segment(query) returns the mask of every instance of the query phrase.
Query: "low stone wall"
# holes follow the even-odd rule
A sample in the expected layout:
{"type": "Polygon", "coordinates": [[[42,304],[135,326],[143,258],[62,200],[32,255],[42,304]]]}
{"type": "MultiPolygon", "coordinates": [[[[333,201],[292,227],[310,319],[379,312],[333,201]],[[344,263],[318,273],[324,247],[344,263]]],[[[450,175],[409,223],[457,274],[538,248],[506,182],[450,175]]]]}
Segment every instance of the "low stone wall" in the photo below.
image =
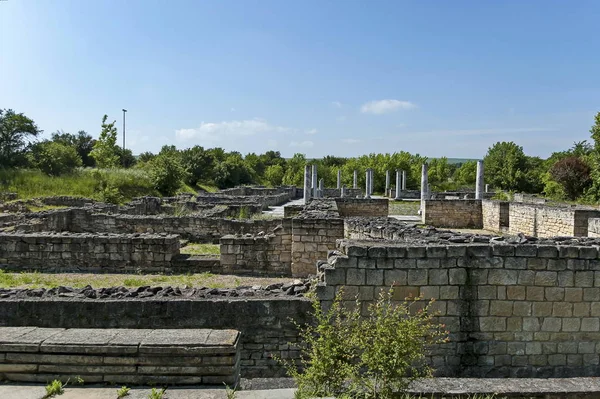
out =
{"type": "Polygon", "coordinates": [[[355,216],[372,217],[387,217],[389,214],[389,200],[385,199],[370,199],[348,198],[336,198],[336,203],[339,214],[342,217],[351,217],[355,216]]]}
{"type": "MultiPolygon", "coordinates": [[[[340,198],[342,197],[341,193],[341,189],[333,188],[324,188],[322,191],[322,196],[325,198],[340,198]]],[[[363,198],[363,193],[362,189],[356,188],[358,189],[350,188],[345,188],[344,198],[363,198]]]]}
{"type": "Polygon", "coordinates": [[[546,203],[546,199],[537,197],[537,196],[529,194],[517,193],[516,192],[513,196],[513,201],[516,202],[522,203],[539,204],[544,204],[546,203]]]}
{"type": "Polygon", "coordinates": [[[269,188],[257,186],[240,186],[235,188],[220,190],[217,194],[232,196],[270,196],[282,194],[287,194],[291,199],[296,198],[297,194],[299,190],[293,186],[281,186],[273,188],[269,188]]]}
{"type": "Polygon", "coordinates": [[[81,234],[50,234],[46,233],[24,234],[0,233],[0,265],[1,269],[18,271],[29,270],[36,270],[46,272],[82,272],[105,273],[135,273],[140,270],[149,273],[171,272],[171,260],[179,254],[180,245],[178,236],[168,235],[103,235],[81,234]]]}
{"type": "Polygon", "coordinates": [[[509,207],[509,233],[514,234],[521,233],[538,237],[569,236],[587,236],[588,232],[588,219],[600,217],[600,210],[590,208],[576,207],[553,207],[541,205],[527,204],[512,202],[509,207]]]}
{"type": "Polygon", "coordinates": [[[282,222],[278,219],[268,220],[247,220],[216,218],[205,217],[201,215],[175,216],[167,215],[130,215],[95,213],[88,209],[82,208],[69,209],[47,212],[37,218],[38,223],[19,226],[17,230],[26,232],[33,231],[66,231],[82,233],[109,233],[118,234],[151,233],[178,234],[183,238],[198,242],[218,243],[221,236],[231,234],[257,234],[261,232],[265,233],[272,230],[282,222]]]}
{"type": "Polygon", "coordinates": [[[68,329],[25,327],[0,327],[0,357],[2,361],[0,380],[38,382],[46,382],[57,379],[67,383],[79,376],[86,383],[153,384],[157,383],[172,384],[236,385],[239,374],[239,332],[234,330],[189,329],[185,330],[122,329],[68,329]]]}
{"type": "Polygon", "coordinates": [[[483,229],[495,232],[503,232],[508,231],[509,225],[509,201],[482,200],[482,213],[483,229]]]}
{"type": "Polygon", "coordinates": [[[482,212],[482,200],[426,200],[425,203],[422,218],[424,224],[440,227],[459,228],[467,228],[480,229],[483,227],[482,212]]]}
{"type": "Polygon", "coordinates": [[[291,230],[291,220],[287,219],[281,227],[275,229],[274,233],[258,236],[242,236],[228,235],[221,238],[220,243],[220,255],[221,269],[223,273],[240,274],[291,276],[292,239],[291,230]]]}
{"type": "Polygon", "coordinates": [[[436,299],[434,309],[440,312],[438,321],[445,324],[450,332],[450,342],[432,350],[430,360],[440,376],[481,377],[564,377],[597,375],[600,356],[600,307],[600,264],[598,247],[566,245],[512,245],[508,244],[432,245],[427,246],[395,245],[389,242],[372,243],[339,241],[339,253],[332,254],[324,271],[324,282],[317,287],[319,298],[327,305],[344,285],[344,297],[351,305],[357,295],[363,302],[363,309],[377,298],[379,292],[394,285],[397,300],[410,296],[436,299]]]}
{"type": "Polygon", "coordinates": [[[234,329],[240,331],[241,367],[242,377],[249,378],[285,376],[285,370],[273,359],[273,355],[286,359],[297,359],[300,353],[288,343],[299,342],[298,332],[292,320],[302,325],[309,321],[311,310],[311,303],[307,298],[291,297],[289,298],[257,299],[248,298],[236,299],[194,300],[179,298],[166,298],[149,300],[135,299],[122,300],[57,298],[47,299],[0,299],[0,326],[30,326],[60,328],[126,328],[137,329],[154,328],[177,329],[203,328],[218,329],[234,329]]]}

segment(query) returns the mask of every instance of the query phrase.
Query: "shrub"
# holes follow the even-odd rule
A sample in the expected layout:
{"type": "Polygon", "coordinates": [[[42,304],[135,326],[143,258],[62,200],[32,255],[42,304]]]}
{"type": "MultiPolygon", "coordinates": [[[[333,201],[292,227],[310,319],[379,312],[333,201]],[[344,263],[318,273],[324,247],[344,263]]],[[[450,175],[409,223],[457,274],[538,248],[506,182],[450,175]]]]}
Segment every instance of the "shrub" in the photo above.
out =
{"type": "Polygon", "coordinates": [[[561,185],[568,199],[574,200],[583,194],[584,190],[591,185],[592,181],[590,175],[591,169],[584,161],[577,157],[574,156],[563,159],[555,163],[550,170],[550,174],[553,180],[561,185]]]}
{"type": "Polygon", "coordinates": [[[66,145],[62,143],[46,141],[37,144],[33,146],[28,156],[29,163],[36,168],[51,176],[57,176],[74,171],[78,167],[82,166],[82,160],[74,147],[66,145]]]}
{"type": "Polygon", "coordinates": [[[160,192],[163,196],[173,196],[182,185],[182,182],[185,172],[178,158],[167,153],[159,155],[149,162],[149,171],[151,180],[154,188],[160,192]]]}
{"type": "Polygon", "coordinates": [[[342,292],[338,293],[329,310],[323,311],[319,302],[315,299],[313,303],[314,323],[299,328],[302,341],[300,367],[302,371],[298,371],[294,363],[282,361],[288,372],[296,381],[299,397],[346,395],[369,398],[391,398],[395,392],[404,391],[412,380],[431,375],[432,368],[425,363],[428,347],[447,341],[447,332],[438,324],[433,321],[434,314],[430,310],[431,302],[426,303],[420,298],[408,299],[400,303],[393,300],[393,289],[382,293],[377,301],[368,307],[368,315],[362,318],[360,314],[361,304],[358,300],[352,309],[342,307],[342,292]]]}

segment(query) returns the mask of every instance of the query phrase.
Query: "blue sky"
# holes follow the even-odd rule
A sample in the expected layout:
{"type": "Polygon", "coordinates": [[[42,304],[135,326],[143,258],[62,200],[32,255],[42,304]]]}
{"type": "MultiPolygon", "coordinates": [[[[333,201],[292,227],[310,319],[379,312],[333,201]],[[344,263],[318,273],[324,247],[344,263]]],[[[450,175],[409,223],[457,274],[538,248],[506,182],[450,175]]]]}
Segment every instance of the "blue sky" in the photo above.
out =
{"type": "Polygon", "coordinates": [[[495,141],[516,141],[530,155],[544,156],[571,146],[573,142],[588,139],[595,112],[600,111],[600,56],[597,23],[600,19],[600,1],[357,1],[221,0],[209,1],[97,0],[0,0],[0,108],[12,108],[33,118],[44,132],[85,130],[97,138],[103,113],[116,120],[121,135],[121,108],[127,108],[127,145],[135,153],[159,150],[162,145],[220,147],[245,153],[278,150],[286,157],[298,151],[312,158],[327,155],[352,156],[373,152],[409,151],[420,155],[481,158],[495,141]]]}

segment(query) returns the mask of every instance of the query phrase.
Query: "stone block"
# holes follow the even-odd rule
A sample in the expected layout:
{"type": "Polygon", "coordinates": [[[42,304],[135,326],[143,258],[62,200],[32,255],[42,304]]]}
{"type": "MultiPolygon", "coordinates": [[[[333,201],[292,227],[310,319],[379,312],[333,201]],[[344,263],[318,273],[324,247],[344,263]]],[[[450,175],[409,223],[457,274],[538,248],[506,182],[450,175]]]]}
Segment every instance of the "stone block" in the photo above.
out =
{"type": "Polygon", "coordinates": [[[492,254],[495,256],[511,257],[515,256],[515,246],[511,245],[503,244],[495,244],[493,245],[492,246],[492,254]]]}
{"type": "Polygon", "coordinates": [[[590,332],[596,332],[600,331],[600,320],[596,317],[591,318],[587,317],[588,318],[583,318],[581,321],[581,331],[590,332]]]}
{"type": "Polygon", "coordinates": [[[562,272],[558,272],[558,285],[561,287],[573,287],[574,285],[574,272],[570,271],[560,271],[562,272]]]}
{"type": "Polygon", "coordinates": [[[514,285],[506,287],[506,291],[507,299],[510,300],[519,300],[517,301],[525,300],[526,296],[526,288],[523,286],[517,286],[514,285]]]}
{"type": "Polygon", "coordinates": [[[531,316],[532,314],[532,304],[531,302],[523,301],[515,301],[513,305],[513,315],[516,316],[531,316]]]}
{"type": "Polygon", "coordinates": [[[579,249],[578,247],[565,245],[566,246],[559,246],[559,257],[564,258],[578,258],[579,256],[579,249]]]}
{"type": "Polygon", "coordinates": [[[490,316],[511,316],[513,309],[512,310],[513,302],[509,301],[491,300],[490,303],[490,316]]]}
{"type": "Polygon", "coordinates": [[[561,331],[562,324],[562,320],[561,318],[553,317],[544,317],[543,320],[541,328],[542,331],[553,332],[557,332],[561,331]]]}
{"type": "Polygon", "coordinates": [[[438,286],[421,286],[420,289],[420,294],[425,300],[434,299],[439,299],[439,291],[440,287],[438,286]]]}
{"type": "Polygon", "coordinates": [[[504,286],[512,285],[516,285],[518,280],[518,271],[514,270],[499,269],[489,270],[488,279],[488,284],[493,285],[506,285],[504,286]]]}
{"type": "Polygon", "coordinates": [[[544,288],[542,287],[528,286],[526,288],[526,297],[528,301],[543,301],[545,296],[544,288]]]}
{"type": "Polygon", "coordinates": [[[459,287],[455,286],[441,286],[440,289],[440,294],[439,298],[443,300],[447,299],[456,300],[454,299],[459,299],[459,287]]]}
{"type": "Polygon", "coordinates": [[[415,285],[417,286],[422,285],[426,285],[428,280],[428,272],[425,268],[425,270],[419,269],[415,269],[413,270],[409,270],[408,273],[408,284],[411,285],[415,285]]]}
{"type": "MultiPolygon", "coordinates": [[[[380,270],[367,270],[366,273],[366,284],[372,286],[380,286],[384,285],[384,271],[380,270]]],[[[391,284],[386,283],[386,285],[391,286],[391,284]]]]}
{"type": "Polygon", "coordinates": [[[346,283],[346,269],[342,268],[337,269],[326,269],[324,275],[325,283],[330,286],[345,285],[346,283]]]}
{"type": "Polygon", "coordinates": [[[405,247],[393,246],[389,246],[391,247],[387,247],[387,257],[390,258],[402,258],[406,257],[406,252],[407,252],[405,247]]]}
{"type": "Polygon", "coordinates": [[[367,247],[366,247],[351,245],[346,248],[346,254],[350,257],[366,257],[367,255],[367,247]]]}
{"type": "Polygon", "coordinates": [[[574,273],[575,279],[575,286],[578,287],[593,287],[594,285],[594,272],[592,271],[575,271],[574,273]]]}
{"type": "Polygon", "coordinates": [[[467,246],[463,245],[450,245],[446,247],[447,255],[447,257],[452,258],[458,258],[465,257],[467,252],[467,246]]]}
{"type": "Polygon", "coordinates": [[[583,291],[583,301],[592,301],[597,302],[595,301],[600,301],[600,288],[584,288],[583,291]]]}
{"type": "Polygon", "coordinates": [[[481,317],[479,323],[480,321],[480,330],[483,332],[506,331],[506,317],[481,317]]]}
{"type": "Polygon", "coordinates": [[[491,252],[491,247],[488,245],[478,245],[474,244],[472,245],[468,245],[467,248],[467,255],[473,257],[489,257],[491,252]]]}
{"type": "Polygon", "coordinates": [[[470,283],[475,286],[488,284],[487,283],[488,279],[489,270],[481,269],[471,269],[469,270],[470,274],[470,283]]]}
{"type": "Polygon", "coordinates": [[[558,252],[559,254],[558,248],[557,246],[545,245],[538,245],[537,248],[537,257],[542,258],[554,258],[558,257],[558,252]]]}
{"type": "Polygon", "coordinates": [[[588,302],[581,302],[579,303],[574,303],[573,306],[573,316],[576,317],[585,317],[590,316],[590,303],[588,302]]]}
{"type": "Polygon", "coordinates": [[[545,298],[546,300],[551,302],[556,301],[563,301],[565,296],[565,289],[560,287],[546,287],[545,290],[545,298]]]}
{"type": "Polygon", "coordinates": [[[449,281],[448,278],[448,271],[444,269],[440,270],[432,271],[429,272],[429,284],[432,285],[447,285],[449,281]]]}
{"type": "Polygon", "coordinates": [[[410,258],[425,258],[426,256],[426,247],[424,246],[421,247],[417,246],[412,246],[407,248],[407,257],[410,258]]]}
{"type": "Polygon", "coordinates": [[[562,331],[565,332],[575,332],[580,331],[581,323],[581,319],[579,318],[568,318],[568,317],[562,319],[562,331]]]}
{"type": "Polygon", "coordinates": [[[496,286],[480,286],[478,287],[477,288],[477,294],[478,299],[497,299],[497,291],[496,286]]]}
{"type": "Polygon", "coordinates": [[[566,303],[557,302],[553,303],[553,311],[552,315],[556,317],[571,317],[572,315],[573,304],[569,303],[566,303]]]}
{"type": "Polygon", "coordinates": [[[568,302],[578,302],[582,301],[583,295],[583,289],[581,288],[565,288],[565,295],[564,300],[568,302]]]}
{"type": "Polygon", "coordinates": [[[366,283],[365,270],[363,269],[347,269],[346,274],[346,284],[349,285],[363,285],[366,283]]]}
{"type": "Polygon", "coordinates": [[[370,247],[368,250],[368,257],[371,258],[383,258],[387,257],[387,249],[384,247],[370,247]]]}
{"type": "Polygon", "coordinates": [[[426,249],[426,254],[427,258],[445,258],[447,254],[447,251],[445,246],[435,246],[431,245],[433,246],[428,246],[426,249]]]}
{"type": "Polygon", "coordinates": [[[408,282],[408,275],[407,271],[394,269],[395,270],[385,270],[383,276],[384,274],[385,285],[389,287],[393,285],[406,285],[408,282]]]}
{"type": "Polygon", "coordinates": [[[541,272],[536,272],[535,277],[535,285],[538,286],[556,286],[557,284],[557,272],[543,271],[539,271],[541,272]]]}
{"type": "Polygon", "coordinates": [[[537,246],[533,245],[530,245],[525,244],[521,245],[517,245],[515,248],[515,256],[520,257],[536,257],[537,255],[537,246]]]}
{"type": "Polygon", "coordinates": [[[448,272],[449,280],[449,284],[454,285],[461,285],[465,284],[467,279],[467,275],[466,270],[462,268],[457,268],[459,269],[449,269],[448,272]]]}

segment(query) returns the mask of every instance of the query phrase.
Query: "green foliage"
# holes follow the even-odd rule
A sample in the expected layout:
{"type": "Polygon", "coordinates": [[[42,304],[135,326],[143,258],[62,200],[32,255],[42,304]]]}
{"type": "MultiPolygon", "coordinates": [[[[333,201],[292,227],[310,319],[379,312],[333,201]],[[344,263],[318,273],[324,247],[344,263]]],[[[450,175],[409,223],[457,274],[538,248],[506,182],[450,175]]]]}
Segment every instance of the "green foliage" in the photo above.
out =
{"type": "Polygon", "coordinates": [[[432,371],[425,361],[425,356],[429,347],[447,341],[447,332],[432,320],[434,316],[430,310],[431,302],[426,304],[419,298],[399,302],[394,300],[394,294],[392,290],[380,295],[379,299],[368,307],[368,314],[365,318],[360,315],[361,303],[357,301],[356,306],[350,308],[342,306],[342,292],[338,293],[329,310],[323,311],[316,298],[313,303],[314,323],[301,327],[300,332],[303,343],[301,349],[301,372],[297,370],[294,364],[280,360],[286,367],[288,372],[295,380],[298,387],[298,397],[331,396],[349,395],[353,397],[376,398],[392,398],[394,393],[404,391],[414,379],[430,376],[432,371]]]}
{"type": "Polygon", "coordinates": [[[64,392],[64,387],[67,385],[62,383],[60,380],[54,380],[47,385],[46,385],[45,389],[46,393],[44,397],[45,398],[49,398],[53,397],[57,395],[62,395],[64,392]]]}
{"type": "Polygon", "coordinates": [[[120,167],[127,168],[134,167],[137,162],[137,160],[130,149],[124,149],[116,145],[115,149],[118,157],[118,164],[120,167]]]}
{"type": "Polygon", "coordinates": [[[92,136],[83,131],[79,131],[77,135],[60,131],[58,131],[52,134],[51,141],[73,147],[79,155],[82,161],[84,167],[91,167],[95,166],[95,161],[90,155],[95,141],[92,136]]]}
{"type": "Polygon", "coordinates": [[[181,164],[179,157],[170,152],[166,152],[160,154],[149,162],[148,166],[151,180],[154,188],[164,196],[173,196],[182,185],[185,172],[183,167],[181,164]]]}
{"type": "Polygon", "coordinates": [[[108,117],[104,114],[102,121],[102,129],[99,138],[94,144],[90,156],[95,160],[96,164],[99,168],[113,168],[119,165],[119,161],[118,148],[116,144],[117,140],[117,130],[115,126],[116,120],[110,123],[106,123],[108,117]]]}
{"type": "Polygon", "coordinates": [[[294,185],[299,187],[303,187],[304,177],[304,168],[307,162],[305,155],[303,154],[296,153],[292,158],[287,161],[287,168],[284,175],[283,180],[283,185],[294,185]]]}
{"type": "Polygon", "coordinates": [[[527,160],[522,148],[513,142],[498,142],[489,149],[484,159],[484,169],[485,181],[493,186],[504,190],[521,191],[527,191],[526,182],[527,160]]]}
{"type": "Polygon", "coordinates": [[[129,395],[130,393],[130,388],[129,388],[126,386],[122,386],[121,388],[117,390],[117,398],[120,399],[125,397],[129,395]]]}
{"type": "Polygon", "coordinates": [[[152,389],[148,397],[148,399],[163,399],[165,394],[166,388],[161,388],[163,389],[159,390],[156,388],[152,388],[152,389]]]}
{"type": "Polygon", "coordinates": [[[74,147],[59,142],[49,141],[45,141],[33,145],[31,150],[28,155],[29,163],[36,168],[51,176],[58,176],[63,174],[72,172],[78,167],[82,166],[82,162],[81,158],[74,147]]]}
{"type": "Polygon", "coordinates": [[[265,180],[270,186],[274,187],[279,186],[282,184],[284,176],[284,168],[280,165],[271,165],[266,168],[264,176],[265,180]]]}
{"type": "Polygon", "coordinates": [[[584,190],[590,186],[591,182],[591,169],[587,164],[578,157],[572,156],[563,159],[554,164],[549,172],[553,180],[559,184],[567,198],[567,199],[574,200],[583,194],[584,190]]]}
{"type": "Polygon", "coordinates": [[[229,399],[235,399],[237,396],[236,387],[231,388],[226,384],[224,382],[226,393],[226,398],[229,399]]]}
{"type": "Polygon", "coordinates": [[[237,219],[247,219],[251,217],[248,207],[244,206],[243,206],[241,207],[240,207],[237,219]]]}
{"type": "Polygon", "coordinates": [[[476,184],[477,162],[478,161],[470,160],[462,164],[455,172],[453,177],[455,182],[459,185],[464,186],[468,186],[472,187],[476,184]]]}
{"type": "Polygon", "coordinates": [[[34,121],[21,113],[17,114],[11,109],[0,109],[0,166],[5,167],[21,166],[25,162],[24,151],[27,137],[35,137],[41,133],[34,121]]]}

